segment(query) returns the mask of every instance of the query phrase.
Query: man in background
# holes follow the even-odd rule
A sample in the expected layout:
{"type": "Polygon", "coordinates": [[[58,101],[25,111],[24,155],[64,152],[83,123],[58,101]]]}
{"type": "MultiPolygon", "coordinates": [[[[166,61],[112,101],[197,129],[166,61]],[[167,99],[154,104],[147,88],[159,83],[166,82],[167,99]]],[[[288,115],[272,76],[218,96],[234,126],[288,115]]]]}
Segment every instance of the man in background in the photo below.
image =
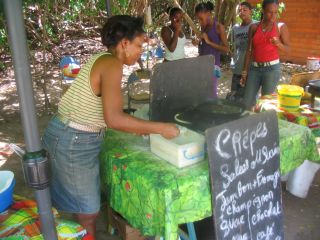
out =
{"type": "Polygon", "coordinates": [[[241,24],[235,24],[232,29],[231,34],[231,39],[233,48],[231,64],[230,63],[233,73],[232,79],[231,92],[227,96],[228,99],[233,100],[242,101],[244,94],[244,87],[241,86],[240,83],[241,76],[244,63],[246,51],[248,44],[248,33],[250,25],[253,23],[252,18],[252,7],[250,3],[246,2],[241,2],[238,8],[239,16],[241,20],[241,24]]]}

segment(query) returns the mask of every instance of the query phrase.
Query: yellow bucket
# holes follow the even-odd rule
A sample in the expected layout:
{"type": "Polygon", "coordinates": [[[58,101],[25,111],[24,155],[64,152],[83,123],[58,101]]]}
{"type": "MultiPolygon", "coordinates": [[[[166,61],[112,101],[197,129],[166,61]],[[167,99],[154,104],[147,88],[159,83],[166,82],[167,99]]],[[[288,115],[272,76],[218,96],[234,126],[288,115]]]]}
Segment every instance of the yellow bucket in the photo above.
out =
{"type": "Polygon", "coordinates": [[[304,93],[304,89],[302,87],[294,85],[282,84],[284,85],[278,85],[277,89],[278,93],[278,107],[284,111],[293,112],[297,111],[299,108],[301,99],[304,93]]]}

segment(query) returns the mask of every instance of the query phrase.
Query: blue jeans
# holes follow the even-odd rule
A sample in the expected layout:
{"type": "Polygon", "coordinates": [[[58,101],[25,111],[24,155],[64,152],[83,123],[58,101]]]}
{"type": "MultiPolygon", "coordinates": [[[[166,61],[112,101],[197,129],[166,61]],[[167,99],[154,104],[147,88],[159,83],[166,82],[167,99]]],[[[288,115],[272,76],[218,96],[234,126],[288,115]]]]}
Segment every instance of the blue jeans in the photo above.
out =
{"type": "Polygon", "coordinates": [[[267,95],[273,93],[275,90],[280,78],[281,69],[280,68],[280,64],[281,63],[270,66],[262,67],[256,67],[251,65],[248,77],[245,88],[244,101],[244,103],[249,110],[252,107],[256,104],[256,98],[261,86],[261,95],[267,95]]]}
{"type": "Polygon", "coordinates": [[[99,165],[99,160],[98,156],[103,138],[104,131],[99,133],[86,132],[70,128],[55,117],[53,117],[45,131],[42,139],[44,147],[50,156],[51,176],[50,189],[53,206],[62,211],[73,213],[93,214],[98,212],[100,208],[100,188],[99,165]]]}

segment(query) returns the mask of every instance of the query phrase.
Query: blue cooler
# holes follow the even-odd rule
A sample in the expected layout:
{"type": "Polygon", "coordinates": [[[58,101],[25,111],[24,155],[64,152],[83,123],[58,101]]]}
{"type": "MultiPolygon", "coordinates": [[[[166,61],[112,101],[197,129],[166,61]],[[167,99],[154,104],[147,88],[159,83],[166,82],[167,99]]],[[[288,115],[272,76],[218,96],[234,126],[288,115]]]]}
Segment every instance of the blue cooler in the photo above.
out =
{"type": "Polygon", "coordinates": [[[13,192],[15,184],[14,175],[14,173],[10,171],[0,171],[0,213],[3,212],[8,209],[13,202],[13,192]]]}

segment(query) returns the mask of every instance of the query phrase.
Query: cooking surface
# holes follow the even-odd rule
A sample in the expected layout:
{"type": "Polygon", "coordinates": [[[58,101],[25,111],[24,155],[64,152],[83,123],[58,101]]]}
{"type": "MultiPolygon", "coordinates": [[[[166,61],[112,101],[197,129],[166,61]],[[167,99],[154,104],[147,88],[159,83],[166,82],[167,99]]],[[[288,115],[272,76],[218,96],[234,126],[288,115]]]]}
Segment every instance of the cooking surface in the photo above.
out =
{"type": "Polygon", "coordinates": [[[217,100],[208,101],[198,105],[198,106],[177,113],[174,117],[174,121],[179,124],[189,128],[196,131],[203,133],[206,129],[231,121],[238,119],[249,114],[245,111],[245,107],[237,102],[233,102],[221,99],[215,99],[217,100]]]}

